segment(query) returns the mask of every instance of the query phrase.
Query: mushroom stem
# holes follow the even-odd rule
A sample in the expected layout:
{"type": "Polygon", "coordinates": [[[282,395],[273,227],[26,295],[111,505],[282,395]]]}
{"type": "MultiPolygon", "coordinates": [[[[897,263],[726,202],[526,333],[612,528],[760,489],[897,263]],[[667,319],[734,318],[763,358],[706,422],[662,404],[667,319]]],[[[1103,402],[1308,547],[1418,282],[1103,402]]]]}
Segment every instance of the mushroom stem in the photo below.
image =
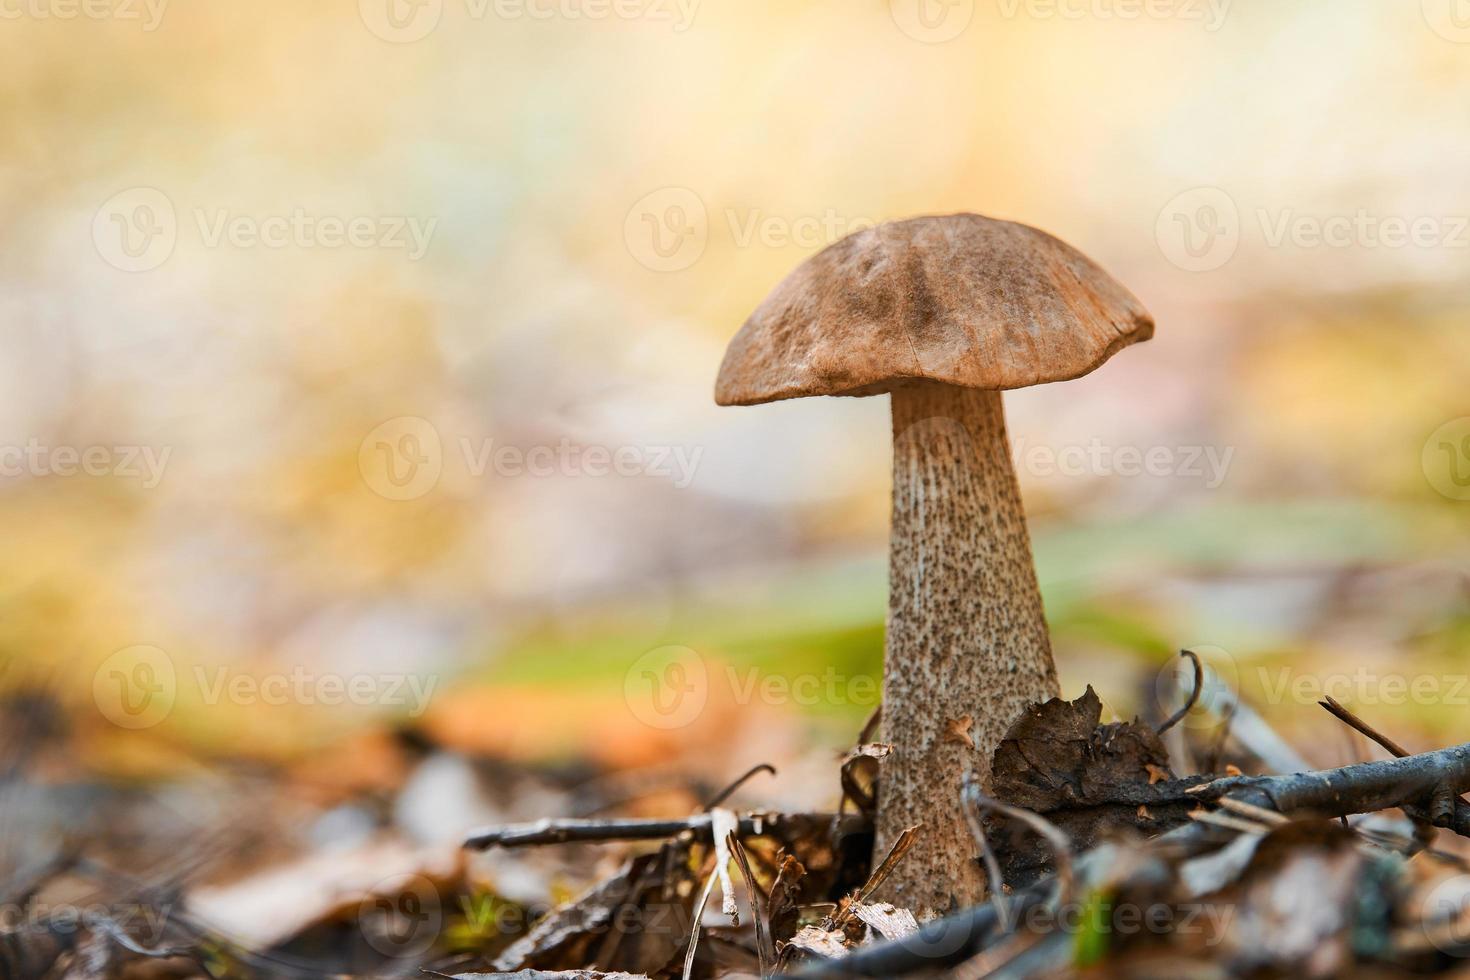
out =
{"type": "Polygon", "coordinates": [[[876,853],[881,853],[906,828],[921,824],[921,839],[888,881],[888,899],[921,915],[982,902],[986,889],[961,807],[961,782],[968,769],[988,791],[992,755],[1006,732],[1028,705],[1060,694],[1017,481],[1011,461],[1000,392],[921,381],[892,390],[894,473],[889,600],[882,716],[883,737],[894,749],[883,765],[879,799],[876,853]]]}

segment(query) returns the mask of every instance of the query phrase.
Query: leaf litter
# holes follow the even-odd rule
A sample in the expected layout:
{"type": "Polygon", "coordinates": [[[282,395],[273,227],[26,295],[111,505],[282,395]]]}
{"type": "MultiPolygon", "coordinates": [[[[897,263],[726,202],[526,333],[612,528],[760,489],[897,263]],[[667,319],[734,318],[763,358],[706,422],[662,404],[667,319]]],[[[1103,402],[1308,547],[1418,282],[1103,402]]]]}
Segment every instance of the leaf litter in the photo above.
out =
{"type": "MultiPolygon", "coordinates": [[[[1337,722],[1381,745],[1393,758],[1314,772],[1275,772],[1270,764],[1292,752],[1252,711],[1239,737],[1176,729],[1206,683],[1197,669],[1189,703],[1163,722],[1103,721],[1103,701],[1090,686],[1079,698],[1033,705],[1014,722],[995,754],[988,793],[969,780],[956,804],[969,814],[979,860],[993,883],[988,902],[928,922],[880,898],[882,882],[924,832],[913,827],[874,865],[872,820],[890,747],[872,740],[873,725],[832,768],[833,812],[743,810],[728,802],[769,765],[756,767],[715,795],[688,782],[660,800],[686,800],[684,814],[642,815],[619,799],[577,801],[590,784],[586,773],[534,772],[473,760],[469,768],[494,770],[498,797],[524,805],[476,804],[509,818],[461,840],[412,842],[386,832],[362,797],[341,802],[313,848],[283,849],[292,802],[284,783],[231,775],[214,792],[252,792],[249,820],[221,847],[219,824],[175,834],[173,860],[142,859],[130,824],[9,864],[2,897],[13,914],[0,928],[0,976],[17,980],[294,977],[614,978],[815,977],[1062,977],[1094,971],[1125,977],[1383,977],[1454,973],[1470,952],[1470,870],[1457,843],[1470,829],[1470,744],[1413,755],[1336,700],[1323,703],[1337,722]],[[1188,738],[1183,758],[1216,758],[1218,771],[1177,774],[1170,749],[1188,738]],[[564,814],[611,808],[610,815],[527,814],[525,801],[564,814]]],[[[24,783],[25,757],[8,764],[7,787],[43,811],[67,805],[63,790],[24,783]]],[[[91,805],[120,814],[118,788],[96,786],[91,805]]],[[[407,741],[406,752],[442,756],[446,750],[407,741]]],[[[956,740],[968,729],[962,718],[949,728],[956,740]]]]}

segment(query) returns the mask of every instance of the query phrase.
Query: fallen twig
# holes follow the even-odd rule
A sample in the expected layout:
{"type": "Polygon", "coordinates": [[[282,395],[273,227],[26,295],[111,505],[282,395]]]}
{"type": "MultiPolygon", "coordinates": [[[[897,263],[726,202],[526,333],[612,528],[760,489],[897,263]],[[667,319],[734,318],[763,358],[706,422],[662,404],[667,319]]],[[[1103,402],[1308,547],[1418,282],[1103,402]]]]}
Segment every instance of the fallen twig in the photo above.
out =
{"type": "MultiPolygon", "coordinates": [[[[707,812],[686,817],[666,819],[545,819],[529,823],[498,826],[477,831],[466,839],[464,847],[477,850],[558,844],[667,839],[687,832],[707,841],[712,838],[713,816],[707,812]]],[[[751,813],[740,818],[738,828],[739,837],[773,837],[798,836],[817,827],[824,831],[835,824],[840,832],[852,832],[866,828],[870,822],[861,815],[820,813],[807,814],[751,813]]]]}
{"type": "MultiPolygon", "coordinates": [[[[1458,793],[1439,793],[1431,802],[1430,809],[1426,811],[1412,804],[1405,805],[1402,809],[1413,819],[1422,821],[1435,826],[1446,826],[1462,836],[1470,837],[1470,805],[1460,799],[1458,793]]],[[[1345,706],[1328,695],[1319,705],[1353,729],[1371,740],[1397,758],[1409,757],[1410,753],[1398,743],[1375,729],[1345,706]]]]}
{"type": "Polygon", "coordinates": [[[1408,750],[1370,726],[1366,722],[1329,695],[1319,705],[1349,726],[1376,743],[1395,757],[1402,758],[1411,754],[1408,750]]]}
{"type": "MultiPolygon", "coordinates": [[[[1278,813],[1308,812],[1325,817],[1380,811],[1430,796],[1437,790],[1458,793],[1470,788],[1470,743],[1422,754],[1286,776],[1235,776],[1200,782],[1187,789],[1188,797],[1203,802],[1220,802],[1227,799],[1278,813]]],[[[924,925],[912,936],[862,949],[840,960],[814,964],[799,975],[822,978],[897,976],[910,971],[940,969],[975,957],[997,932],[997,910],[987,903],[965,909],[924,925]]],[[[1050,876],[1011,895],[1007,908],[1014,919],[1049,901],[1057,880],[1050,876]]],[[[1158,838],[1160,843],[1189,844],[1208,831],[1210,825],[1192,822],[1158,838]]],[[[1107,844],[1075,859],[1079,868],[1095,858],[1107,844]]]]}
{"type": "Polygon", "coordinates": [[[1336,817],[1416,804],[1447,793],[1458,795],[1470,787],[1470,743],[1390,760],[1362,763],[1334,769],[1278,776],[1236,776],[1219,778],[1187,790],[1191,797],[1209,802],[1228,796],[1284,813],[1309,810],[1319,816],[1336,817]]]}

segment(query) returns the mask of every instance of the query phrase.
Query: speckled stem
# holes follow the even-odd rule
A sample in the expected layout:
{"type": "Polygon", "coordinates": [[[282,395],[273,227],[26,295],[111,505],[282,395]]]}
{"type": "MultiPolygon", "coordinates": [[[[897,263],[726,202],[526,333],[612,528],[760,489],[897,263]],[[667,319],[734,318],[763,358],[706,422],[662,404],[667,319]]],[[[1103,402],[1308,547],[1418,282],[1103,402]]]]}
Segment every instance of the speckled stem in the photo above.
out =
{"type": "Polygon", "coordinates": [[[1000,393],[925,382],[893,391],[894,473],[889,602],[882,721],[884,740],[895,748],[882,765],[878,817],[878,857],[907,826],[922,825],[922,836],[885,885],[886,899],[924,915],[979,902],[986,893],[975,844],[960,808],[960,784],[967,767],[988,787],[992,754],[1012,722],[1033,702],[1056,696],[1059,691],[1019,490],[1011,461],[1000,393]]]}

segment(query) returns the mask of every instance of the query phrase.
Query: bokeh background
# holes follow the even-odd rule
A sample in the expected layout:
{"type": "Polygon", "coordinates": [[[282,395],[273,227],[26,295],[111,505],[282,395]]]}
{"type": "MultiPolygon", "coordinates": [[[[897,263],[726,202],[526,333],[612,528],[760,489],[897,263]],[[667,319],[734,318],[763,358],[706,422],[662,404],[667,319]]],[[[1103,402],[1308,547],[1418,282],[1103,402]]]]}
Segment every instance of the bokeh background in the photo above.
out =
{"type": "MultiPolygon", "coordinates": [[[[49,779],[150,788],[237,771],[290,773],[313,815],[354,792],[401,785],[411,768],[384,740],[393,730],[468,758],[619,774],[680,765],[716,783],[762,760],[786,766],[755,794],[773,805],[832,801],[835,757],[876,705],[884,613],[890,450],[885,399],[828,399],[720,410],[710,394],[725,342],[788,269],[847,231],[914,214],[971,211],[1033,223],[1077,245],[1125,282],[1156,315],[1158,335],[1082,380],[1009,393],[1007,408],[1065,692],[1096,686],[1112,712],[1148,711],[1154,676],[1182,646],[1209,648],[1246,695],[1317,763],[1344,762],[1354,747],[1312,703],[1324,686],[1415,748],[1465,737],[1470,539],[1470,13],[1449,0],[1156,0],[619,0],[153,1],[24,0],[0,19],[0,211],[0,399],[0,645],[10,697],[48,699],[49,779]],[[673,710],[646,687],[675,667],[699,674],[697,705],[673,710]],[[1438,684],[1402,696],[1385,678],[1438,684]]],[[[450,839],[494,807],[444,804],[394,818],[417,834],[450,839]]]]}

